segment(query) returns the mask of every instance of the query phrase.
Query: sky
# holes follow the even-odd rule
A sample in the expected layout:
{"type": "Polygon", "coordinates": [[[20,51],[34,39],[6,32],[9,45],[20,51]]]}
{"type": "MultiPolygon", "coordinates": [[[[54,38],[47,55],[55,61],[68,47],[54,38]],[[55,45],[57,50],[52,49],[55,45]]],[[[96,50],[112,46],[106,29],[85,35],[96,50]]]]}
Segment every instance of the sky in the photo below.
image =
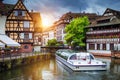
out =
{"type": "MultiPolygon", "coordinates": [[[[106,8],[111,8],[117,10],[119,10],[120,12],[120,0],[25,0],[24,3],[26,6],[28,10],[39,11],[41,15],[44,22],[46,21],[46,24],[50,24],[49,25],[53,23],[53,22],[57,20],[64,14],[68,12],[75,12],[80,13],[78,12],[94,13],[102,15],[106,8]]],[[[4,0],[4,3],[14,4],[19,0],[4,0]]]]}

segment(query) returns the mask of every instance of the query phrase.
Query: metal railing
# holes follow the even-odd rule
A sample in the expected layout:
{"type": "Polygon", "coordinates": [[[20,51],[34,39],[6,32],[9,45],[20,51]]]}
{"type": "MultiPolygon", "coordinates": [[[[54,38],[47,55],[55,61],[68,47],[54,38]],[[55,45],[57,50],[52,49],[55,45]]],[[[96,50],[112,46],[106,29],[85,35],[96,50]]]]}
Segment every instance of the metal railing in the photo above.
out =
{"type": "Polygon", "coordinates": [[[107,29],[105,30],[99,30],[87,32],[86,34],[97,34],[100,33],[98,34],[103,33],[109,33],[120,32],[120,29],[107,29]]]}

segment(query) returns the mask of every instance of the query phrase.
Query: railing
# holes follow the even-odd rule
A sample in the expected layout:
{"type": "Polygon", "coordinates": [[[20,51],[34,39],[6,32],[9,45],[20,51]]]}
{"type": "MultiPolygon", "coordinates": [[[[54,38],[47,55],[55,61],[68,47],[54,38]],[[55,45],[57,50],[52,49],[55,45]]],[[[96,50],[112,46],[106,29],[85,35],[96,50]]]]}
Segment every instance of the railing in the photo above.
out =
{"type": "Polygon", "coordinates": [[[109,29],[105,30],[99,30],[87,32],[86,34],[96,34],[105,33],[109,33],[120,32],[120,29],[114,29],[110,30],[112,29],[109,29]]]}
{"type": "Polygon", "coordinates": [[[120,41],[119,38],[115,38],[111,39],[87,39],[86,42],[119,42],[120,41]]]}

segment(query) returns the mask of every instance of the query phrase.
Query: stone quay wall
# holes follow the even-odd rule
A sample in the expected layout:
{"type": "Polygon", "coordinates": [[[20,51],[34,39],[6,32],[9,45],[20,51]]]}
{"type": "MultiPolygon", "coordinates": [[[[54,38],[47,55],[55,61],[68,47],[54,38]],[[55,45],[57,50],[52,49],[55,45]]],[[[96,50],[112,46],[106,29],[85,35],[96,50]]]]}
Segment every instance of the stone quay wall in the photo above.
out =
{"type": "Polygon", "coordinates": [[[0,61],[0,72],[4,71],[15,68],[16,67],[29,64],[37,62],[39,62],[50,59],[51,58],[51,54],[41,54],[39,55],[28,56],[21,58],[9,59],[3,60],[5,61],[0,61]]]}

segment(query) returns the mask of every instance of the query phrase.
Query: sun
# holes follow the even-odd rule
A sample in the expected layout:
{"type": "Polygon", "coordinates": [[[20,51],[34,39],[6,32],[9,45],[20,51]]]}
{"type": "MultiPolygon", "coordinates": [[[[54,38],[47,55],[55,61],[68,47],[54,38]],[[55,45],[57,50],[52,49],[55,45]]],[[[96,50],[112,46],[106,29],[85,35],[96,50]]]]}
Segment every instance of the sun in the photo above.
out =
{"type": "Polygon", "coordinates": [[[48,27],[52,25],[53,24],[53,20],[50,16],[46,15],[42,15],[42,23],[43,27],[48,27]]]}

